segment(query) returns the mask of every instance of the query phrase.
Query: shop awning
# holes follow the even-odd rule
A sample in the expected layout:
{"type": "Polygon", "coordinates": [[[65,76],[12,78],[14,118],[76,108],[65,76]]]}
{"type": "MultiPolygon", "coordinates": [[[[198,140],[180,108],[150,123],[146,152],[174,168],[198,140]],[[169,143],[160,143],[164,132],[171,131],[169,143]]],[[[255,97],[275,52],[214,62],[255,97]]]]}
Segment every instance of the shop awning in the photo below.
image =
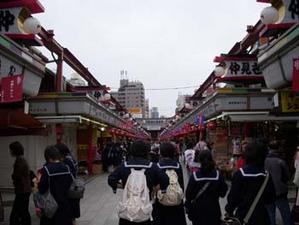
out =
{"type": "Polygon", "coordinates": [[[292,121],[296,122],[299,121],[299,116],[280,116],[270,115],[269,112],[224,112],[219,116],[216,118],[223,118],[227,117],[233,122],[253,122],[272,121],[292,121]]]}
{"type": "Polygon", "coordinates": [[[103,127],[107,127],[107,125],[94,120],[92,120],[88,118],[78,115],[70,115],[68,116],[40,116],[34,117],[38,120],[43,123],[80,123],[90,123],[98,125],[103,127]]]}

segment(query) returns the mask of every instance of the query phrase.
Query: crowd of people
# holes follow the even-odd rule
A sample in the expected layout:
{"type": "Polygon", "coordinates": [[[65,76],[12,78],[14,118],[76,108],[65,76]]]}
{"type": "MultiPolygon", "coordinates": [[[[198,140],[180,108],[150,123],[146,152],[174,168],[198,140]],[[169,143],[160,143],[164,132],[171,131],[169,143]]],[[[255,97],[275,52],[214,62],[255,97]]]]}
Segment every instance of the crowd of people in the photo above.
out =
{"type": "MultiPolygon", "coordinates": [[[[267,225],[276,225],[276,208],[280,211],[284,225],[293,225],[295,220],[299,219],[299,200],[296,201],[297,210],[291,210],[288,198],[288,186],[291,176],[288,165],[284,159],[284,152],[279,141],[275,140],[268,142],[257,140],[253,140],[243,145],[242,159],[230,182],[226,181],[214,160],[211,145],[207,144],[202,140],[197,143],[190,140],[186,143],[176,142],[152,143],[151,145],[142,141],[136,141],[127,146],[117,143],[108,143],[102,152],[103,166],[109,172],[108,183],[115,194],[119,188],[124,191],[117,207],[120,225],[187,225],[186,216],[191,220],[193,225],[217,225],[228,224],[267,225]],[[225,212],[222,212],[219,202],[220,198],[226,198],[225,212]],[[188,183],[184,184],[184,166],[187,170],[188,183]]],[[[49,217],[45,209],[35,202],[36,206],[36,213],[40,218],[40,225],[72,225],[80,215],[80,198],[71,198],[69,192],[77,176],[78,166],[68,147],[64,144],[57,144],[46,148],[44,152],[45,164],[35,173],[31,171],[24,156],[24,147],[18,142],[14,142],[9,145],[11,155],[15,157],[12,178],[15,189],[15,199],[10,218],[10,225],[31,225],[31,220],[28,208],[31,192],[43,196],[50,194],[56,204],[54,214],[49,217]]],[[[294,166],[296,170],[293,182],[298,188],[299,184],[299,150],[294,159],[294,166]]]]}
{"type": "MultiPolygon", "coordinates": [[[[38,170],[36,174],[30,169],[26,160],[24,157],[24,149],[20,142],[14,142],[9,145],[11,155],[16,158],[13,168],[12,178],[15,190],[15,198],[10,217],[10,225],[31,225],[31,219],[29,211],[29,201],[31,193],[41,195],[39,196],[47,195],[50,193],[55,202],[55,209],[52,216],[48,217],[43,208],[35,202],[36,206],[36,213],[40,218],[40,225],[71,225],[75,224],[75,220],[80,217],[80,199],[74,199],[69,197],[68,192],[77,174],[78,167],[76,162],[72,156],[68,147],[62,143],[47,147],[44,152],[45,163],[42,168],[38,170]]],[[[44,199],[46,205],[48,199],[44,199]]]]}
{"type": "MultiPolygon", "coordinates": [[[[253,140],[243,144],[242,158],[230,182],[226,181],[218,169],[213,158],[213,152],[210,146],[203,141],[196,143],[190,141],[182,148],[181,143],[172,142],[148,144],[141,141],[134,142],[129,150],[127,158],[109,175],[108,183],[116,194],[117,189],[123,189],[123,196],[118,205],[119,225],[135,224],[144,225],[150,224],[157,225],[186,225],[186,216],[191,220],[193,225],[245,224],[250,225],[276,225],[276,208],[279,209],[284,225],[292,225],[296,216],[291,210],[288,198],[288,183],[291,177],[288,166],[285,161],[279,141],[274,140],[267,143],[263,140],[253,140]],[[181,162],[187,167],[189,180],[185,188],[183,176],[183,170],[181,162]],[[219,199],[226,197],[227,201],[224,214],[222,214],[219,199]],[[177,156],[182,154],[183,158],[177,156]]],[[[295,159],[296,175],[294,181],[295,185],[299,185],[299,153],[295,159]]]]}

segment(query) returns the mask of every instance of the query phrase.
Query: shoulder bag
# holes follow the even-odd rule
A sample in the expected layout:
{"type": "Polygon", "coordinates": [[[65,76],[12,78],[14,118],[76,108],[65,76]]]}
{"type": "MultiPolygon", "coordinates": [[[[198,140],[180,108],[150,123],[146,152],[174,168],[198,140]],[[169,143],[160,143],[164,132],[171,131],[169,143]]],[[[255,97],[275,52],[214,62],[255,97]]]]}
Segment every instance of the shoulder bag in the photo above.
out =
{"type": "Polygon", "coordinates": [[[256,196],[251,206],[244,219],[243,220],[243,224],[236,218],[235,217],[231,217],[225,218],[223,222],[222,221],[222,225],[244,225],[248,224],[249,221],[260,199],[262,195],[263,194],[269,179],[269,173],[267,173],[265,179],[256,196]]]}
{"type": "Polygon", "coordinates": [[[47,192],[43,194],[42,194],[39,192],[37,192],[33,194],[33,198],[36,208],[40,208],[41,209],[44,216],[48,218],[53,218],[58,208],[58,205],[56,201],[52,195],[50,191],[50,173],[49,175],[48,170],[45,166],[45,169],[49,176],[48,178],[48,182],[49,186],[47,192]]]}

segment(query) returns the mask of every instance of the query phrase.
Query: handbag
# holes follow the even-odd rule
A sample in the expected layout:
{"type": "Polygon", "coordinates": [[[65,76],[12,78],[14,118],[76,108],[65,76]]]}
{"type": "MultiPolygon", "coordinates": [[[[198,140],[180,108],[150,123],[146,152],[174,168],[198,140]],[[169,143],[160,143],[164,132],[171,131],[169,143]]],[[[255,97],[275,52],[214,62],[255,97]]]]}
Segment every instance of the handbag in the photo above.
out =
{"type": "MultiPolygon", "coordinates": [[[[71,199],[82,199],[84,196],[85,187],[85,183],[83,179],[79,178],[75,178],[71,172],[70,173],[73,181],[68,191],[68,197],[71,199]]],[[[69,170],[69,167],[68,168],[69,170]]]]}
{"type": "Polygon", "coordinates": [[[292,209],[291,214],[292,223],[295,225],[299,225],[299,194],[297,189],[297,193],[296,202],[292,209]]]}
{"type": "Polygon", "coordinates": [[[253,202],[250,207],[250,208],[245,217],[243,220],[243,224],[237,219],[239,218],[232,217],[228,217],[226,218],[222,221],[222,225],[244,225],[248,224],[249,221],[260,199],[265,189],[269,179],[269,173],[267,173],[265,179],[262,184],[262,185],[259,190],[253,202]]]}
{"type": "MultiPolygon", "coordinates": [[[[52,195],[50,191],[50,175],[48,179],[49,187],[46,193],[42,194],[39,192],[34,193],[33,196],[33,200],[36,208],[40,208],[41,209],[44,216],[51,219],[55,214],[58,209],[58,205],[56,201],[52,195]]],[[[48,171],[47,168],[46,171],[48,171]]]]}

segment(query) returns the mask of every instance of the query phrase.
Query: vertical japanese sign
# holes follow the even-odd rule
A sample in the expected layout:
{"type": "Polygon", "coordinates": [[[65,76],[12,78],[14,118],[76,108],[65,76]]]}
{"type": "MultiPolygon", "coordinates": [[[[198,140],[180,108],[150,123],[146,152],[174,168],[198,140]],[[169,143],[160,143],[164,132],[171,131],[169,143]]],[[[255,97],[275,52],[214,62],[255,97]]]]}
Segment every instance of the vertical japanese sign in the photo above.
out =
{"type": "Polygon", "coordinates": [[[14,75],[16,76],[3,77],[1,80],[1,103],[8,103],[22,101],[23,97],[23,75],[14,75]]]}
{"type": "Polygon", "coordinates": [[[299,58],[295,59],[293,59],[293,73],[292,86],[292,90],[295,92],[299,92],[299,58]]]}

